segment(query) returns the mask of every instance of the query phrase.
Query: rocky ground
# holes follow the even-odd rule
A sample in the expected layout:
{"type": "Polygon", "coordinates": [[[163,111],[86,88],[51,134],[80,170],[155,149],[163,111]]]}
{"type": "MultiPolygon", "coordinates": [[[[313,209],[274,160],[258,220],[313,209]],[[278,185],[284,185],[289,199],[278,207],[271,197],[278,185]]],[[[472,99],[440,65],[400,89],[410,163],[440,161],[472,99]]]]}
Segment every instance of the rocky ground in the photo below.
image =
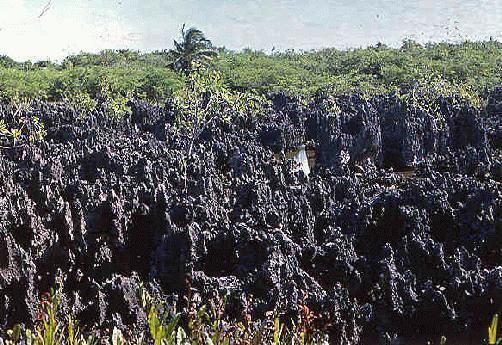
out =
{"type": "MultiPolygon", "coordinates": [[[[28,114],[39,116],[48,131],[44,141],[11,147],[5,140],[0,151],[0,331],[20,322],[30,324],[36,317],[39,298],[62,276],[63,308],[86,324],[102,329],[115,325],[132,330],[145,326],[145,315],[136,296],[141,281],[155,295],[181,307],[189,289],[203,296],[228,295],[229,314],[237,317],[245,307],[258,319],[273,308],[294,316],[304,298],[334,339],[344,344],[390,343],[397,339],[438,339],[440,334],[478,342],[492,316],[502,305],[501,229],[502,125],[502,88],[494,92],[486,109],[478,110],[460,99],[438,98],[438,112],[406,106],[398,95],[385,95],[368,99],[356,95],[339,97],[336,102],[320,96],[308,106],[279,94],[272,97],[273,105],[263,119],[241,119],[231,124],[215,121],[203,132],[189,157],[185,146],[187,139],[174,130],[171,110],[134,101],[132,115],[122,120],[112,120],[99,111],[85,116],[62,104],[36,103],[28,114]],[[303,144],[316,156],[309,176],[298,170],[292,160],[280,159],[278,153],[290,151],[303,144]]],[[[15,112],[6,105],[0,107],[0,117],[12,122],[15,112]]]]}

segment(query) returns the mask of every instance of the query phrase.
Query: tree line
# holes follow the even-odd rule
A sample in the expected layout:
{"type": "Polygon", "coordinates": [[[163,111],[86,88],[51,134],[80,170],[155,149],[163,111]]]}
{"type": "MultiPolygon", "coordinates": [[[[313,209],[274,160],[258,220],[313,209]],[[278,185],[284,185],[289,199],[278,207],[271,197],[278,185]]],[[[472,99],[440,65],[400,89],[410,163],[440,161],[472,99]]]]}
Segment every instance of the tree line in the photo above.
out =
{"type": "Polygon", "coordinates": [[[172,49],[146,53],[130,50],[105,50],[96,54],[82,53],[69,56],[59,63],[49,61],[27,62],[17,62],[6,56],[0,56],[0,96],[4,101],[19,98],[38,98],[51,101],[63,100],[65,95],[81,92],[94,99],[99,97],[104,85],[110,93],[162,102],[185,85],[187,74],[196,66],[206,66],[221,73],[225,85],[232,90],[257,92],[263,94],[280,91],[295,95],[310,96],[322,90],[338,93],[358,92],[369,93],[387,92],[406,87],[423,78],[435,75],[454,85],[463,85],[480,95],[486,95],[494,86],[502,84],[502,43],[492,40],[483,42],[441,43],[420,44],[410,40],[403,41],[402,47],[393,48],[380,44],[364,48],[340,50],[334,48],[308,51],[289,50],[270,54],[249,49],[237,51],[214,47],[201,30],[183,25],[179,39],[174,40],[172,49]]]}

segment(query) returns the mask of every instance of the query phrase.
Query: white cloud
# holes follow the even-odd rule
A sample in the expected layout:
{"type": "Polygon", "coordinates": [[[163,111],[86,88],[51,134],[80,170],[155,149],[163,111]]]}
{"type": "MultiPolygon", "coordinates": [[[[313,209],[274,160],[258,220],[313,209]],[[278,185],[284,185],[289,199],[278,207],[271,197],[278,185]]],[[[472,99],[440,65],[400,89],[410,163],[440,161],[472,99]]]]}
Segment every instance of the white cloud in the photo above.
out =
{"type": "Polygon", "coordinates": [[[97,12],[86,2],[71,2],[74,4],[69,6],[60,0],[53,0],[50,8],[39,18],[39,15],[47,4],[47,0],[41,1],[13,0],[0,0],[0,53],[8,55],[18,60],[31,59],[35,60],[48,58],[55,59],[60,59],[71,53],[82,51],[96,51],[107,48],[119,48],[127,46],[128,36],[128,31],[126,27],[113,10],[101,10],[97,12]]]}

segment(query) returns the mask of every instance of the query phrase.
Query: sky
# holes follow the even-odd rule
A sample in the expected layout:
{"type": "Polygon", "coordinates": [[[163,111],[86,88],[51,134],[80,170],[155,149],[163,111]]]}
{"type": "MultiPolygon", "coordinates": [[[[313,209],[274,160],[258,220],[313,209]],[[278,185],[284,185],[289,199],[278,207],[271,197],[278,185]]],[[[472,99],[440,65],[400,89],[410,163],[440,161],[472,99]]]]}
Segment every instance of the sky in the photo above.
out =
{"type": "Polygon", "coordinates": [[[248,48],[266,51],[292,49],[315,49],[334,47],[342,49],[368,46],[379,42],[398,47],[403,39],[412,39],[423,42],[496,39],[502,42],[502,0],[251,0],[247,1],[241,0],[0,0],[0,55],[7,55],[17,60],[60,60],[66,56],[82,51],[95,52],[105,49],[119,49],[126,48],[144,51],[160,50],[172,47],[172,39],[179,37],[179,29],[183,23],[200,28],[215,45],[237,50],[248,48]]]}

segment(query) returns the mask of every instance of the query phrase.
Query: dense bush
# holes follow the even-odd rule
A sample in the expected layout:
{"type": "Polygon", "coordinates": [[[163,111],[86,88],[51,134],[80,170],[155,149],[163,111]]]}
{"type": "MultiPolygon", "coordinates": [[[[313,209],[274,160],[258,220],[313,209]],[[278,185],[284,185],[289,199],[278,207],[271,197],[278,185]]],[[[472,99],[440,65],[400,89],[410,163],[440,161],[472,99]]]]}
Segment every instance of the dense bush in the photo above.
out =
{"type": "Polygon", "coordinates": [[[156,101],[163,100],[167,97],[182,84],[182,78],[167,68],[144,65],[145,66],[122,66],[116,67],[94,66],[59,68],[35,68],[26,70],[18,67],[10,68],[0,67],[0,98],[9,101],[17,97],[35,98],[52,101],[58,101],[66,99],[67,93],[84,92],[93,98],[99,97],[101,81],[105,79],[113,83],[115,89],[122,94],[130,94],[140,98],[156,101]]]}
{"type": "Polygon", "coordinates": [[[483,92],[502,80],[502,44],[494,41],[484,42],[467,42],[460,44],[437,43],[423,46],[411,41],[405,41],[399,50],[380,45],[363,49],[356,49],[345,51],[333,49],[305,52],[288,51],[271,55],[247,50],[239,53],[223,53],[217,63],[233,87],[241,89],[257,89],[261,91],[284,90],[303,93],[312,91],[330,85],[341,92],[354,91],[387,91],[408,84],[414,80],[432,73],[439,74],[450,82],[464,83],[475,87],[477,91],[483,92]]]}
{"type": "MultiPolygon", "coordinates": [[[[319,90],[328,88],[339,93],[359,91],[373,93],[389,91],[408,86],[416,80],[435,74],[454,84],[463,85],[482,95],[502,81],[502,43],[496,41],[478,42],[466,42],[459,44],[440,43],[421,45],[412,41],[405,41],[399,50],[380,44],[372,47],[342,51],[335,49],[326,49],[315,51],[289,51],[270,54],[246,49],[238,53],[220,49],[220,55],[213,63],[213,67],[221,72],[227,87],[241,91],[253,90],[263,93],[275,91],[285,91],[292,94],[310,95],[319,90]]],[[[67,57],[60,65],[45,61],[36,63],[26,62],[16,62],[5,56],[0,57],[0,97],[8,100],[18,97],[40,98],[55,101],[65,99],[65,93],[82,92],[94,98],[98,97],[100,81],[106,79],[112,82],[116,90],[123,96],[128,95],[156,102],[162,102],[183,85],[183,76],[172,71],[169,66],[173,59],[170,52],[154,52],[145,54],[128,50],[105,50],[98,54],[83,53],[67,57]]]]}

